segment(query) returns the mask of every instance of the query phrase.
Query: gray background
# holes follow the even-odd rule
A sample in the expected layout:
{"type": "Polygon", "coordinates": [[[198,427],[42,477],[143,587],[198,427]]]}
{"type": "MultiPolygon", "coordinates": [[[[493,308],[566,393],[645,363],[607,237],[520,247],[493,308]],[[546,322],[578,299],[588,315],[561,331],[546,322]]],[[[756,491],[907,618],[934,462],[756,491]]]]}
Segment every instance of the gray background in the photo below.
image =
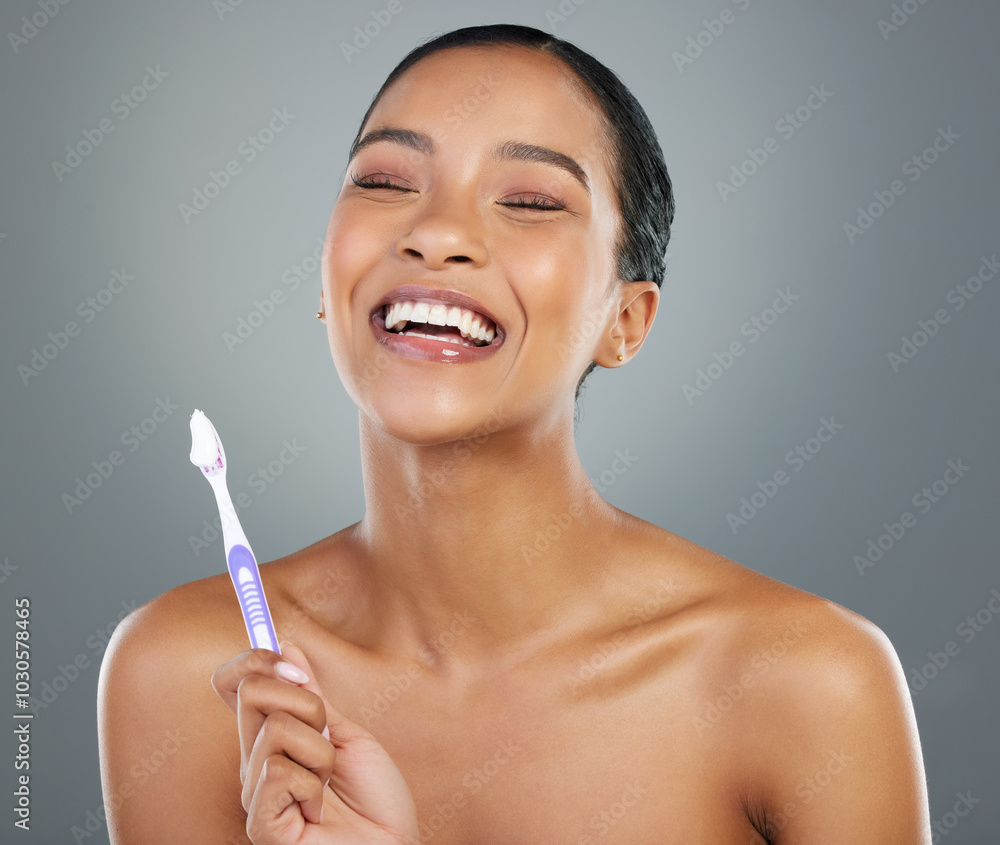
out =
{"type": "MultiPolygon", "coordinates": [[[[577,43],[614,68],[650,113],[675,183],[678,211],[659,316],[647,348],[623,371],[595,373],[584,398],[578,440],[584,464],[596,480],[622,449],[640,459],[606,489],[610,502],[762,572],[855,609],[887,631],[911,680],[951,640],[960,648],[915,697],[935,820],[950,810],[960,791],[991,800],[998,791],[997,671],[1000,624],[986,605],[999,582],[996,544],[998,279],[989,280],[961,311],[947,297],[1000,248],[998,233],[997,3],[907,0],[914,13],[886,37],[877,24],[894,13],[890,2],[610,2],[494,3],[409,0],[349,63],[341,48],[388,3],[246,2],[221,12],[210,3],[70,2],[15,51],[10,39],[41,6],[20,0],[3,5],[0,293],[3,415],[0,621],[12,638],[15,596],[32,598],[33,693],[52,692],[33,722],[31,834],[0,834],[3,841],[71,842],[101,805],[95,725],[98,670],[105,637],[124,611],[184,582],[225,570],[220,541],[195,551],[190,540],[215,513],[210,491],[187,460],[190,410],[206,409],[227,443],[231,490],[252,498],[242,520],[259,558],[274,559],[343,527],[363,515],[355,410],[339,383],[316,312],[318,271],[292,290],[282,276],[312,256],[344,174],[347,150],[370,98],[393,65],[422,38],[461,26],[502,21],[534,25],[577,43]],[[200,214],[185,222],[178,208],[233,158],[242,170],[200,214]],[[735,533],[726,517],[780,468],[791,480],[735,533]],[[843,228],[897,178],[906,191],[853,243],[843,228]],[[746,183],[723,200],[717,184],[771,136],[779,147],[746,183]],[[950,319],[897,373],[887,357],[942,307],[950,319]],[[229,350],[224,339],[275,288],[287,297],[244,343],[229,350]],[[907,510],[917,521],[874,565],[860,569],[855,558],[907,510]],[[784,457],[831,417],[844,427],[797,473],[784,457]],[[252,163],[238,152],[240,142],[266,125],[275,107],[295,116],[252,163]],[[737,340],[746,352],[691,402],[682,389],[737,340]],[[116,448],[126,460],[77,507],[62,499],[116,448]],[[106,117],[115,128],[61,181],[52,168],[106,117]],[[779,288],[799,298],[754,344],[741,327],[771,305],[779,288]],[[82,330],[26,385],[22,369],[72,319],[82,330]],[[902,168],[948,127],[960,137],[913,183],[902,168]],[[912,497],[942,477],[949,459],[971,469],[923,514],[912,497]],[[147,64],[168,74],[123,121],[112,102],[143,80],[147,64]],[[727,7],[733,22],[691,62],[678,67],[677,54],[727,7]],[[804,103],[814,85],[832,94],[789,139],[775,124],[804,103]],[[82,315],[117,268],[135,277],[90,323],[82,315]],[[120,438],[150,415],[159,399],[178,407],[130,451],[120,438]],[[306,450],[270,484],[250,477],[277,457],[286,438],[306,450]],[[981,628],[968,643],[956,629],[979,611],[981,628]]],[[[948,842],[995,843],[1000,811],[985,799],[947,837],[948,842]]],[[[14,709],[11,645],[0,650],[0,717],[14,709]]],[[[9,728],[0,741],[0,794],[11,796],[14,748],[9,728]]],[[[107,841],[104,825],[86,842],[107,841]]]]}

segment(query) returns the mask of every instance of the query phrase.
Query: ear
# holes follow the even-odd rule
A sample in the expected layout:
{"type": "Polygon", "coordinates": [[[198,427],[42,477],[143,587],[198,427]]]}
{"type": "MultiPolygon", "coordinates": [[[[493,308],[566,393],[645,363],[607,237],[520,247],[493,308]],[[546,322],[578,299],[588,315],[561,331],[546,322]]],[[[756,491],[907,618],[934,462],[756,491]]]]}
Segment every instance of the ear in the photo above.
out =
{"type": "Polygon", "coordinates": [[[618,316],[595,353],[594,362],[605,368],[619,367],[628,362],[638,351],[646,338],[654,320],[659,300],[659,287],[651,281],[622,282],[619,296],[618,309],[618,316]]]}

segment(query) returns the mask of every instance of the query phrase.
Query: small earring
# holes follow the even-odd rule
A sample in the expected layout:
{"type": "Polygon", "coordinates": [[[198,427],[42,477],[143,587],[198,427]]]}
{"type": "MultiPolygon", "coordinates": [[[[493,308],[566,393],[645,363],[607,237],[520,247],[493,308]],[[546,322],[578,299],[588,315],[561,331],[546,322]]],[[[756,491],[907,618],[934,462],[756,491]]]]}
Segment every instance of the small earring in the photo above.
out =
{"type": "Polygon", "coordinates": [[[318,311],[316,314],[316,317],[320,319],[324,318],[323,317],[323,313],[322,311],[318,311]]]}
{"type": "Polygon", "coordinates": [[[623,355],[619,354],[617,357],[617,360],[621,362],[622,360],[623,362],[623,355]]]}

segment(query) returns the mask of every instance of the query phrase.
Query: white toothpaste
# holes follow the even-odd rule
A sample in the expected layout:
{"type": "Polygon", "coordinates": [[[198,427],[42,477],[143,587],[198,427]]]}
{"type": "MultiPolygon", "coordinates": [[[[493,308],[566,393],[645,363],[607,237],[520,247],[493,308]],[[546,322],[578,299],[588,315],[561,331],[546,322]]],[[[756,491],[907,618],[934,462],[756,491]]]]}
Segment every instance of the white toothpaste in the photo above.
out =
{"type": "Polygon", "coordinates": [[[190,426],[192,437],[192,446],[190,454],[190,459],[193,464],[203,467],[207,467],[216,463],[218,459],[218,446],[212,425],[204,413],[196,408],[190,419],[190,426]]]}

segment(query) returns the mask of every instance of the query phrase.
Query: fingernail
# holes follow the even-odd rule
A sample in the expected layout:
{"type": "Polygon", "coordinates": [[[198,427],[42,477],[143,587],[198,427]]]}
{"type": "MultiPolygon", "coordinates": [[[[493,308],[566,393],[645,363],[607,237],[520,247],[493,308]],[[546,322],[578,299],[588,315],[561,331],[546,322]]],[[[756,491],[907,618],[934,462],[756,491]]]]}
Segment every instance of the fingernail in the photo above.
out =
{"type": "Polygon", "coordinates": [[[290,682],[299,684],[308,682],[309,678],[303,671],[293,664],[282,661],[276,664],[276,672],[282,678],[290,682]]]}
{"type": "Polygon", "coordinates": [[[322,736],[327,740],[329,741],[330,737],[329,725],[325,726],[322,732],[322,736]]]}

